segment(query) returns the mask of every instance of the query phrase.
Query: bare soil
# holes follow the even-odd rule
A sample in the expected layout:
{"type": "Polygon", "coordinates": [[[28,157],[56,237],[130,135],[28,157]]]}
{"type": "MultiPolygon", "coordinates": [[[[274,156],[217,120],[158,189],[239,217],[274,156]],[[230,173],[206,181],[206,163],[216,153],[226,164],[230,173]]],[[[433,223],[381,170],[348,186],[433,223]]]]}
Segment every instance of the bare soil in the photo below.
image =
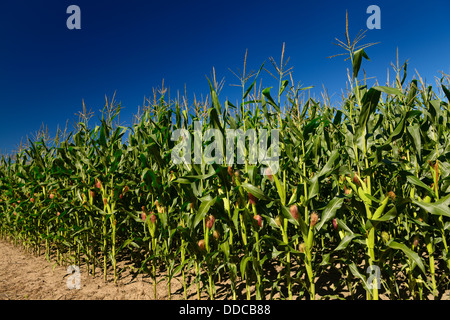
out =
{"type": "MultiPolygon", "coordinates": [[[[117,284],[113,283],[112,278],[105,282],[99,269],[97,276],[89,275],[84,267],[80,266],[80,289],[68,289],[75,286],[70,282],[74,277],[67,272],[68,266],[62,266],[52,261],[50,262],[42,255],[38,256],[28,253],[21,247],[17,247],[7,241],[0,239],[0,300],[21,300],[26,299],[43,300],[129,300],[154,299],[153,283],[149,276],[138,275],[126,270],[122,273],[117,284]]],[[[157,286],[156,299],[168,299],[168,294],[166,282],[160,281],[157,286]]],[[[176,292],[183,287],[175,280],[172,286],[173,293],[172,299],[183,299],[182,292],[176,292]]]]}

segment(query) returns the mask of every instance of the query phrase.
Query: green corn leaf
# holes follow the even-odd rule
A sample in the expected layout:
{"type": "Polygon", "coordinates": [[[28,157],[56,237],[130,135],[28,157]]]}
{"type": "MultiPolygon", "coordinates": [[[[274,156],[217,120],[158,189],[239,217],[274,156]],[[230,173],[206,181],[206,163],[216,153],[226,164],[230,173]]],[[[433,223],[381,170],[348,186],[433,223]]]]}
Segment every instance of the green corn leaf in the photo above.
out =
{"type": "Polygon", "coordinates": [[[194,228],[200,223],[209,211],[212,205],[213,206],[215,204],[216,200],[216,198],[214,198],[212,199],[206,200],[201,203],[199,208],[197,212],[194,220],[193,227],[194,228]]]}
{"type": "Polygon", "coordinates": [[[395,207],[394,205],[391,209],[382,216],[377,218],[373,218],[369,221],[382,222],[388,221],[394,219],[398,214],[396,205],[395,207]]]}
{"type": "Polygon", "coordinates": [[[420,207],[426,211],[434,215],[440,215],[450,217],[450,195],[449,193],[446,197],[442,198],[439,200],[432,203],[427,203],[422,201],[414,200],[412,202],[420,207]]]}
{"type": "Polygon", "coordinates": [[[432,189],[427,185],[420,180],[420,179],[413,175],[408,173],[408,174],[406,177],[407,181],[412,184],[422,188],[426,190],[429,194],[430,196],[434,196],[434,193],[432,189]]]}
{"type": "Polygon", "coordinates": [[[358,122],[358,126],[355,135],[354,139],[358,140],[358,139],[362,134],[365,130],[368,121],[370,116],[374,113],[377,107],[380,98],[381,92],[373,88],[366,92],[363,98],[361,111],[359,117],[358,122]]]}
{"type": "Polygon", "coordinates": [[[217,114],[221,114],[221,108],[217,93],[213,86],[212,85],[209,79],[208,78],[208,82],[210,87],[210,92],[213,105],[214,106],[216,111],[217,111],[217,114]]]}
{"type": "Polygon", "coordinates": [[[357,78],[361,66],[362,60],[362,58],[364,58],[370,61],[370,60],[365,51],[363,50],[365,49],[360,49],[355,52],[353,58],[353,77],[356,78],[357,78]]]}
{"type": "Polygon", "coordinates": [[[263,63],[256,74],[253,81],[250,86],[249,86],[244,94],[243,98],[241,99],[245,100],[250,92],[254,86],[261,71],[262,70],[265,63],[263,63]]]}
{"type": "Polygon", "coordinates": [[[389,94],[395,95],[400,97],[404,97],[404,95],[399,89],[395,88],[388,87],[384,86],[375,86],[374,89],[384,93],[389,94]]]}
{"type": "Polygon", "coordinates": [[[366,280],[366,277],[361,274],[358,269],[354,261],[349,265],[349,269],[353,276],[359,279],[362,283],[365,290],[370,292],[371,290],[366,280]]]}
{"type": "Polygon", "coordinates": [[[247,183],[242,183],[242,187],[248,192],[250,193],[257,198],[261,200],[271,200],[270,198],[266,196],[262,190],[251,184],[247,183]]]}
{"type": "Polygon", "coordinates": [[[422,158],[422,144],[420,131],[420,127],[418,124],[414,124],[410,126],[407,126],[407,130],[410,136],[413,143],[414,150],[416,151],[419,157],[419,159],[422,158]]]}
{"type": "Polygon", "coordinates": [[[417,79],[414,79],[411,81],[410,88],[407,95],[406,100],[407,105],[410,106],[412,105],[416,96],[418,88],[417,85],[417,79]]]}
{"type": "Polygon", "coordinates": [[[351,242],[354,238],[358,237],[362,236],[361,235],[353,233],[352,233],[344,236],[344,237],[339,244],[334,250],[334,251],[345,250],[347,247],[351,242]]]}
{"type": "Polygon", "coordinates": [[[240,269],[241,277],[245,279],[247,278],[247,272],[246,274],[247,266],[248,262],[251,261],[251,256],[245,256],[241,261],[240,265],[240,269]]]}
{"type": "Polygon", "coordinates": [[[335,217],[336,211],[341,208],[342,205],[344,201],[344,198],[339,197],[335,197],[329,202],[322,212],[320,222],[316,225],[316,229],[319,231],[323,226],[326,223],[335,217]]]}
{"type": "Polygon", "coordinates": [[[281,113],[281,111],[278,106],[273,99],[270,94],[270,89],[273,87],[268,87],[270,88],[265,88],[262,92],[262,93],[269,103],[269,104],[273,106],[278,113],[281,113]]]}
{"type": "Polygon", "coordinates": [[[281,97],[282,94],[286,88],[288,86],[289,82],[288,80],[284,80],[283,79],[282,84],[280,88],[278,96],[281,97]]]}
{"type": "Polygon", "coordinates": [[[446,86],[442,84],[441,86],[448,100],[450,101],[450,91],[446,86]]]}
{"type": "Polygon", "coordinates": [[[390,240],[386,245],[391,248],[393,249],[402,250],[407,256],[407,257],[413,261],[415,265],[412,266],[413,269],[416,264],[420,269],[425,275],[425,268],[421,259],[417,253],[408,248],[405,244],[396,242],[392,240],[390,240]]]}

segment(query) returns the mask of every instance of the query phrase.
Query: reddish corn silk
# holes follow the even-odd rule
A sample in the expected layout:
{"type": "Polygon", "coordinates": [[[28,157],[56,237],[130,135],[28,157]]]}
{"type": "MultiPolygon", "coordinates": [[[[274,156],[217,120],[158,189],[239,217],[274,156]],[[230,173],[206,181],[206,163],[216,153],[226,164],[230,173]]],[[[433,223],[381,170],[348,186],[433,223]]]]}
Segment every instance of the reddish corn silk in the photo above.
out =
{"type": "Polygon", "coordinates": [[[310,221],[311,226],[315,226],[317,224],[319,216],[318,215],[316,212],[314,212],[311,214],[310,221]]]}
{"type": "Polygon", "coordinates": [[[418,246],[419,242],[419,236],[415,235],[417,236],[414,236],[413,240],[413,244],[414,248],[418,246]]]}
{"type": "Polygon", "coordinates": [[[145,206],[142,206],[142,209],[141,218],[144,222],[145,221],[147,216],[145,210],[145,206]]]}
{"type": "Polygon", "coordinates": [[[157,219],[156,215],[152,212],[150,218],[151,223],[154,223],[152,224],[156,223],[157,219]]]}
{"type": "Polygon", "coordinates": [[[350,195],[352,193],[352,189],[348,189],[344,184],[344,194],[346,195],[350,195]]]}
{"type": "Polygon", "coordinates": [[[212,229],[213,226],[215,221],[215,217],[212,215],[211,215],[207,218],[206,222],[206,226],[208,229],[212,229]]]}
{"type": "Polygon", "coordinates": [[[270,181],[273,181],[273,175],[272,171],[270,167],[269,167],[265,169],[265,174],[270,181]]]}
{"type": "Polygon", "coordinates": [[[203,239],[198,242],[198,247],[199,245],[200,250],[204,251],[206,247],[205,239],[204,241],[203,239]]]}
{"type": "Polygon", "coordinates": [[[252,205],[255,205],[257,201],[257,199],[254,195],[249,192],[248,195],[249,199],[249,203],[252,205]]]}
{"type": "Polygon", "coordinates": [[[262,217],[260,215],[256,215],[253,217],[257,222],[259,227],[262,228],[262,217]]]}
{"type": "Polygon", "coordinates": [[[396,197],[396,195],[393,191],[389,191],[388,194],[388,196],[392,199],[390,200],[394,201],[396,197]]]}
{"type": "Polygon", "coordinates": [[[300,243],[298,249],[299,252],[304,253],[305,253],[306,249],[306,244],[304,243],[300,243]]]}
{"type": "Polygon", "coordinates": [[[354,184],[355,184],[359,186],[361,186],[361,183],[357,174],[358,173],[355,173],[352,180],[354,184]]]}
{"type": "Polygon", "coordinates": [[[298,208],[297,205],[292,205],[290,208],[290,213],[292,217],[296,220],[300,219],[299,218],[298,208]]]}
{"type": "Polygon", "coordinates": [[[333,220],[333,226],[334,230],[337,230],[337,221],[335,217],[333,220]]]}
{"type": "Polygon", "coordinates": [[[102,187],[102,184],[100,180],[99,179],[95,179],[95,187],[99,189],[103,188],[102,187]]]}
{"type": "Polygon", "coordinates": [[[231,166],[228,166],[228,173],[232,178],[233,174],[233,170],[231,166]]]}

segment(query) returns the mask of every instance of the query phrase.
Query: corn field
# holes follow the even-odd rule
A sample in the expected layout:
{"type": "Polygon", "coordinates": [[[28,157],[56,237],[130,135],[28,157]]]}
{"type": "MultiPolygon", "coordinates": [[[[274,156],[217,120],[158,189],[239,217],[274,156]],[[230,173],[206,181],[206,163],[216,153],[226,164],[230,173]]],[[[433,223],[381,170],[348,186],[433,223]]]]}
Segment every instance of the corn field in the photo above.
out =
{"type": "MultiPolygon", "coordinates": [[[[128,261],[136,272],[149,275],[155,288],[159,277],[163,274],[171,298],[171,281],[176,278],[182,281],[185,299],[189,288],[195,288],[198,299],[205,291],[210,299],[215,299],[217,283],[226,284],[229,299],[423,299],[440,299],[449,288],[450,255],[448,242],[450,231],[450,140],[449,77],[444,75],[435,89],[420,78],[406,82],[407,64],[395,68],[395,79],[391,85],[369,87],[359,74],[363,59],[369,59],[364,49],[357,49],[349,43],[349,87],[338,106],[333,106],[328,99],[306,98],[308,89],[295,84],[283,58],[279,66],[273,61],[278,88],[265,88],[258,81],[264,65],[257,72],[241,76],[242,97],[240,103],[219,100],[220,82],[209,80],[209,98],[189,105],[184,98],[169,99],[164,91],[156,92],[131,127],[119,126],[120,104],[108,100],[98,125],[90,128],[88,113],[83,113],[72,132],[59,132],[54,140],[42,135],[13,155],[2,156],[0,168],[0,227],[1,237],[60,264],[84,265],[92,276],[100,276],[117,283],[123,270],[119,262],[128,261]],[[171,156],[179,141],[170,138],[175,130],[184,129],[193,133],[197,122],[203,134],[210,128],[225,133],[227,129],[279,131],[279,171],[261,173],[262,164],[249,162],[249,143],[240,144],[246,154],[245,163],[174,163],[171,156]],[[319,294],[322,286],[332,271],[338,275],[332,282],[332,292],[319,294]]],[[[202,150],[213,142],[202,140],[202,150]]]]}

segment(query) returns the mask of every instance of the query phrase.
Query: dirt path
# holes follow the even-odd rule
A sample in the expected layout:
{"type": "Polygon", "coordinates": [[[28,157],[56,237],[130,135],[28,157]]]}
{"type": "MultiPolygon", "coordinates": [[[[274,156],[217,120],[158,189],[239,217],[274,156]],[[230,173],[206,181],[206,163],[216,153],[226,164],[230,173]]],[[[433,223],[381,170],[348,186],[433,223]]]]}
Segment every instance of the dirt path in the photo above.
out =
{"type": "MultiPolygon", "coordinates": [[[[27,253],[20,247],[16,247],[4,240],[0,239],[0,300],[21,300],[25,299],[46,300],[68,300],[72,299],[81,300],[87,299],[91,300],[106,299],[128,300],[153,299],[153,284],[149,277],[124,272],[116,286],[112,281],[105,283],[101,275],[92,278],[82,267],[80,273],[80,289],[69,289],[68,285],[75,288],[73,280],[76,276],[67,273],[67,266],[60,266],[46,260],[44,256],[37,256],[27,253]]],[[[167,299],[167,286],[163,280],[157,285],[157,299],[167,299]]],[[[183,299],[181,286],[177,281],[172,284],[172,299],[183,299]]],[[[194,293],[189,298],[194,299],[194,293]]]]}

